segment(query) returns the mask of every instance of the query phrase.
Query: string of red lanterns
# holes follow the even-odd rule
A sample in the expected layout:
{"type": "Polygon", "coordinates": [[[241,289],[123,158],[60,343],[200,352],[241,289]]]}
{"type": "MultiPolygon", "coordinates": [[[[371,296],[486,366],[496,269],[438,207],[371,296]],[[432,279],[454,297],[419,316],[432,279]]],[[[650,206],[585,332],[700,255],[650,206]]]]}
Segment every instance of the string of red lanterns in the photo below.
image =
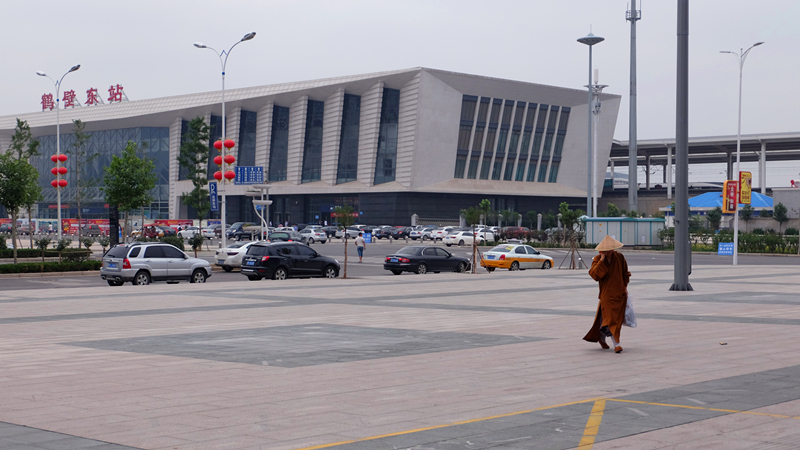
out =
{"type": "MultiPolygon", "coordinates": [[[[216,156],[213,161],[222,169],[215,172],[214,177],[215,179],[224,183],[223,178],[230,182],[236,177],[235,171],[231,170],[231,167],[236,160],[234,156],[230,154],[224,156],[220,155],[216,156]],[[223,170],[225,170],[223,174],[223,170]]],[[[214,147],[222,153],[224,154],[223,150],[223,146],[230,151],[235,146],[235,142],[231,139],[226,139],[224,142],[219,140],[214,143],[214,147]]]]}
{"type": "Polygon", "coordinates": [[[67,160],[67,154],[59,154],[57,155],[52,155],[50,159],[57,166],[51,169],[51,173],[57,178],[51,181],[51,185],[55,188],[62,188],[66,187],[68,183],[65,177],[68,171],[68,169],[63,165],[67,160]]]}

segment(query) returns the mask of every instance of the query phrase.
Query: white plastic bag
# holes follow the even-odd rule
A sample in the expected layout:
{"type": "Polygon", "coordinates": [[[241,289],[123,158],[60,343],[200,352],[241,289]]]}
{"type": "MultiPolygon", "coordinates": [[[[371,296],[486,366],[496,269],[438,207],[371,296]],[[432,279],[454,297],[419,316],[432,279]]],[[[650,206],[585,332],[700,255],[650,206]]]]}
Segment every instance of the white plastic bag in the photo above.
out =
{"type": "Polygon", "coordinates": [[[625,312],[625,316],[624,325],[633,328],[637,327],[637,323],[632,300],[632,296],[628,293],[625,312]]]}

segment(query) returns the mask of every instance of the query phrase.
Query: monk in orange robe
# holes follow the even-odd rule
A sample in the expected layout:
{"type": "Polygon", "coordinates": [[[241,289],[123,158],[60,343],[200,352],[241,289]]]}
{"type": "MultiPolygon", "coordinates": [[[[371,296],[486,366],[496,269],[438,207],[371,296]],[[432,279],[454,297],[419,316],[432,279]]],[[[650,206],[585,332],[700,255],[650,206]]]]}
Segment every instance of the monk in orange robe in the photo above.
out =
{"type": "Polygon", "coordinates": [[[599,282],[599,303],[594,322],[590,330],[583,339],[590,342],[599,342],[603,349],[609,349],[606,338],[610,338],[616,353],[621,353],[620,336],[621,327],[624,322],[627,302],[627,287],[631,274],[628,270],[627,262],[622,254],[614,251],[618,248],[622,248],[623,244],[607,235],[596,248],[600,253],[593,259],[589,274],[595,281],[599,282]]]}

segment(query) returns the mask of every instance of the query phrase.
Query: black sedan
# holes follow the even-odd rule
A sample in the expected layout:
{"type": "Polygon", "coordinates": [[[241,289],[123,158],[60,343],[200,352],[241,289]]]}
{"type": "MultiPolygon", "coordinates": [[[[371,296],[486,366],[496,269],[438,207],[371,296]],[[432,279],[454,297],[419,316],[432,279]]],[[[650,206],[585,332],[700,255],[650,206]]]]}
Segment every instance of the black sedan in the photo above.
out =
{"type": "Polygon", "coordinates": [[[338,277],[340,267],[337,260],[319,254],[308,246],[297,242],[257,243],[250,246],[242,261],[241,274],[245,275],[251,281],[257,281],[267,277],[276,280],[283,280],[290,277],[317,277],[334,278],[338,277]]]}
{"type": "Polygon", "coordinates": [[[451,271],[463,273],[469,269],[470,263],[468,259],[456,256],[444,249],[431,246],[407,246],[386,257],[384,264],[384,270],[390,270],[394,275],[399,275],[403,272],[413,272],[419,274],[424,274],[430,272],[438,273],[442,271],[451,271]]]}

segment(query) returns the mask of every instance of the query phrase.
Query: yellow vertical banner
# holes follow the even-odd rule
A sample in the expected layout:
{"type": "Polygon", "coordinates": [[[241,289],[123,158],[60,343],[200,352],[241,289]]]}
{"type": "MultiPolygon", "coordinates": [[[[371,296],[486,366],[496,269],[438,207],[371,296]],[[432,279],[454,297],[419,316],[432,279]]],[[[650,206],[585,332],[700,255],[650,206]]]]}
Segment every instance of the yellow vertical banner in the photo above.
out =
{"type": "Polygon", "coordinates": [[[751,204],[752,182],[752,176],[751,172],[739,172],[739,203],[744,204],[751,204]]]}

